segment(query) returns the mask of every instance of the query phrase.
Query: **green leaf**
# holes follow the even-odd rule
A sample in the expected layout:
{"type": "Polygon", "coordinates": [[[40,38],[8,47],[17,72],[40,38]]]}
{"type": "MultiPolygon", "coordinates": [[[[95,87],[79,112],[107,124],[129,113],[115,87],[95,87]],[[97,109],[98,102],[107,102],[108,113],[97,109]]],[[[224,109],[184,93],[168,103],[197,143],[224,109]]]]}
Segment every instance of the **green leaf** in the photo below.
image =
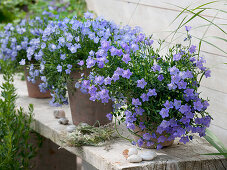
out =
{"type": "Polygon", "coordinates": [[[206,154],[200,154],[203,155],[222,155],[226,157],[227,159],[227,153],[208,153],[206,154]]]}
{"type": "Polygon", "coordinates": [[[212,1],[207,3],[206,3],[195,8],[190,10],[190,9],[187,8],[189,7],[184,8],[180,6],[176,5],[174,5],[174,6],[179,8],[183,10],[183,13],[181,12],[179,16],[177,16],[174,20],[175,22],[176,18],[177,18],[184,13],[187,12],[191,13],[192,15],[193,13],[193,16],[181,26],[180,25],[180,29],[182,27],[190,21],[196,17],[199,17],[204,20],[210,23],[216,27],[220,30],[225,34],[227,34],[223,29],[213,22],[204,17],[200,15],[199,14],[204,11],[210,8],[200,8],[203,10],[200,11],[196,13],[192,11],[195,11],[197,9],[201,9],[198,7],[201,7],[212,3],[219,2],[221,1],[212,1]]]}
{"type": "Polygon", "coordinates": [[[215,36],[211,36],[211,37],[222,40],[226,42],[227,42],[227,39],[221,37],[215,36]]]}
{"type": "Polygon", "coordinates": [[[207,129],[206,132],[206,136],[203,137],[214,147],[221,153],[223,154],[224,153],[224,155],[227,159],[227,155],[225,155],[226,152],[227,154],[227,147],[226,149],[224,145],[219,138],[211,131],[207,129]]]}

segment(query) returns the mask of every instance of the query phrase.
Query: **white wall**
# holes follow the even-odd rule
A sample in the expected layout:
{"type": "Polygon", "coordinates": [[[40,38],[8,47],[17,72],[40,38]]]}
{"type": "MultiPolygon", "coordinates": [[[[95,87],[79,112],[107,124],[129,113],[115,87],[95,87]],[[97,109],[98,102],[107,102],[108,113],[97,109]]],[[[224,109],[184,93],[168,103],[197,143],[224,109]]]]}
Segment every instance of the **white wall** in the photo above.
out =
{"type": "MultiPolygon", "coordinates": [[[[172,24],[171,23],[178,14],[180,13],[181,9],[175,6],[185,7],[189,5],[196,6],[209,2],[206,0],[197,1],[189,0],[170,0],[172,1],[164,0],[161,1],[157,0],[87,0],[88,9],[93,10],[98,16],[103,16],[107,19],[112,20],[119,24],[120,23],[124,25],[128,24],[132,26],[140,25],[147,34],[153,34],[155,39],[165,39],[170,42],[170,36],[167,40],[166,37],[171,33],[168,31],[173,31],[179,24],[183,17],[181,17],[172,24]],[[174,6],[167,3],[175,4],[174,6]]],[[[202,96],[210,98],[210,106],[208,111],[210,112],[214,119],[210,128],[224,143],[227,148],[227,65],[222,64],[227,62],[227,54],[226,54],[207,44],[202,45],[203,52],[202,54],[207,60],[206,66],[211,68],[212,73],[212,77],[208,79],[203,79],[200,91],[202,91],[202,96]]],[[[219,30],[213,26],[211,26],[208,31],[206,40],[211,42],[220,47],[227,52],[227,44],[222,41],[209,38],[209,36],[220,36],[227,39],[227,36],[219,30]]],[[[227,18],[227,14],[212,12],[208,11],[202,15],[212,21],[214,15],[216,15],[215,23],[221,23],[226,24],[226,25],[221,27],[227,32],[227,18]]],[[[189,24],[194,28],[191,33],[201,39],[206,28],[204,27],[195,29],[197,26],[208,23],[200,19],[195,19],[189,24]]],[[[215,7],[227,11],[227,6],[215,4],[215,7]]],[[[178,39],[177,41],[182,40],[184,36],[178,39]]],[[[181,32],[185,32],[183,28],[181,32]]],[[[196,45],[198,41],[194,41],[196,45]]]]}

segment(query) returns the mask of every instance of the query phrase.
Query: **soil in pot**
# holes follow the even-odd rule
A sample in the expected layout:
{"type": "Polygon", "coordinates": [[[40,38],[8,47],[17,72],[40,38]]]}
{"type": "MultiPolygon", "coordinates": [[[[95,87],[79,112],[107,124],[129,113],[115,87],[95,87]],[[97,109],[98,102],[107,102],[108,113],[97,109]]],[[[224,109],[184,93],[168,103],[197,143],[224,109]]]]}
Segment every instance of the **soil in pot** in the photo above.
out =
{"type": "Polygon", "coordinates": [[[106,104],[102,104],[104,103],[89,100],[90,96],[89,94],[85,94],[80,91],[80,89],[76,89],[75,86],[76,81],[81,78],[81,73],[85,73],[85,75],[86,75],[90,74],[88,70],[84,70],[86,71],[82,71],[72,72],[70,75],[71,79],[75,80],[72,82],[68,82],[67,84],[69,100],[71,110],[72,118],[74,124],[77,125],[82,122],[86,123],[90,125],[96,125],[94,126],[104,125],[110,123],[110,120],[105,115],[113,111],[112,105],[112,101],[106,104]]]}
{"type": "Polygon", "coordinates": [[[25,67],[24,71],[25,73],[26,85],[27,83],[28,96],[32,98],[51,98],[50,91],[48,91],[44,93],[40,92],[39,85],[39,84],[43,82],[39,79],[41,78],[37,78],[36,82],[34,84],[31,82],[27,80],[27,77],[29,74],[28,70],[25,67]]]}

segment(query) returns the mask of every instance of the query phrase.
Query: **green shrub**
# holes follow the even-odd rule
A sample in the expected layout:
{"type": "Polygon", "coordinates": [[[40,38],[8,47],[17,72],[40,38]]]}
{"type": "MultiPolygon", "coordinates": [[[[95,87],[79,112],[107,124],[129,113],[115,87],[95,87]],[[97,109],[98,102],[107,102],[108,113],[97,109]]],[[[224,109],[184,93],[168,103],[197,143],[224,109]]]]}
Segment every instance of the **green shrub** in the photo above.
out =
{"type": "Polygon", "coordinates": [[[8,169],[6,170],[29,169],[30,167],[30,159],[34,157],[37,150],[37,147],[30,143],[30,136],[32,131],[30,127],[32,120],[33,106],[29,104],[29,112],[26,116],[22,108],[17,109],[15,103],[17,96],[15,92],[16,90],[13,84],[13,76],[12,71],[9,63],[5,63],[0,65],[5,68],[3,77],[4,81],[1,86],[0,109],[0,169],[3,170],[8,169]]]}

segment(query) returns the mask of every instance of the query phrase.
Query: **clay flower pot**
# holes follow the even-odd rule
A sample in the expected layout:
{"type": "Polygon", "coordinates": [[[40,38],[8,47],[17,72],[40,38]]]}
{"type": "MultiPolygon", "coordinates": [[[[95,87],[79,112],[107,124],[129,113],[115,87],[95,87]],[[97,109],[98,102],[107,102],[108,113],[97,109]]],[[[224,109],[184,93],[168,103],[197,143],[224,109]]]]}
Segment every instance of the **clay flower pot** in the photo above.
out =
{"type": "MultiPolygon", "coordinates": [[[[135,136],[134,134],[134,140],[137,141],[141,138],[139,137],[140,136],[141,136],[142,138],[143,134],[148,133],[150,133],[146,131],[142,131],[139,127],[136,126],[134,130],[134,132],[137,132],[135,136]],[[139,135],[138,137],[137,135],[138,135],[139,135]]],[[[174,142],[174,140],[170,140],[172,141],[166,141],[162,143],[160,143],[163,147],[167,147],[172,145],[174,142]]],[[[155,145],[147,146],[145,140],[144,143],[141,147],[143,148],[152,149],[156,148],[155,147],[155,145]]],[[[165,132],[161,133],[163,134],[155,133],[157,138],[160,136],[165,136],[166,134],[165,132]]],[[[152,138],[149,140],[155,143],[157,143],[157,139],[152,138]]]]}
{"type": "Polygon", "coordinates": [[[75,72],[72,72],[70,75],[71,79],[73,79],[73,82],[68,82],[67,84],[69,100],[71,110],[72,118],[74,124],[77,125],[82,122],[86,123],[90,125],[96,125],[96,126],[100,125],[104,125],[110,123],[110,121],[106,116],[106,114],[112,112],[113,108],[112,107],[112,103],[110,102],[106,104],[99,102],[89,100],[90,96],[89,94],[85,94],[80,91],[80,89],[76,89],[75,86],[76,81],[81,78],[81,73],[85,73],[87,76],[89,72],[90,71],[86,70],[83,72],[79,71],[75,72]]]}
{"type": "Polygon", "coordinates": [[[51,98],[52,96],[50,95],[50,91],[48,91],[44,93],[40,92],[39,86],[40,82],[41,84],[42,82],[39,77],[34,84],[31,82],[27,80],[27,77],[29,74],[28,70],[25,67],[24,71],[25,73],[26,85],[27,83],[28,96],[32,98],[51,98]]]}

